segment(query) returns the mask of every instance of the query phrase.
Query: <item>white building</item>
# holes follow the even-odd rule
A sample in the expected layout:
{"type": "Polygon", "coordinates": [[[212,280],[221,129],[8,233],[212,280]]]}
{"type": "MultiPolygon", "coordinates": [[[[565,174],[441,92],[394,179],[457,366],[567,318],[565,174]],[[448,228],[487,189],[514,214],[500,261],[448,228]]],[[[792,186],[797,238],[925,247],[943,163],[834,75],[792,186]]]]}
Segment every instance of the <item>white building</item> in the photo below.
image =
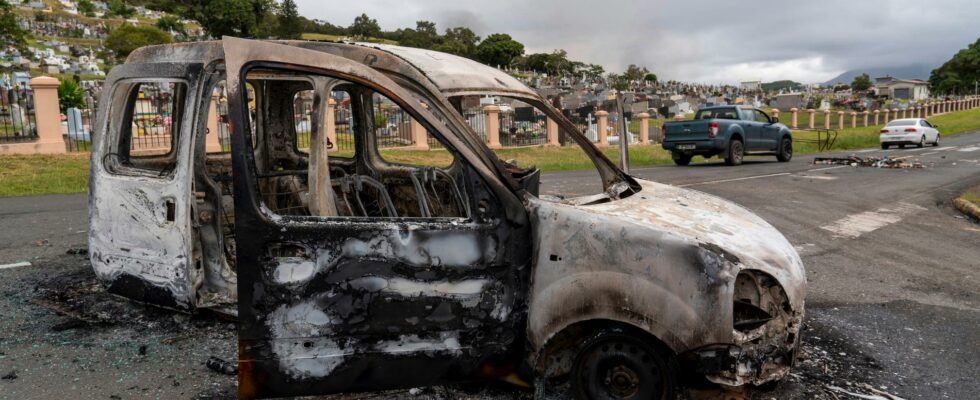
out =
{"type": "Polygon", "coordinates": [[[877,96],[896,99],[919,100],[924,100],[929,98],[929,85],[926,81],[915,79],[898,79],[890,77],[875,78],[875,92],[877,96]]]}

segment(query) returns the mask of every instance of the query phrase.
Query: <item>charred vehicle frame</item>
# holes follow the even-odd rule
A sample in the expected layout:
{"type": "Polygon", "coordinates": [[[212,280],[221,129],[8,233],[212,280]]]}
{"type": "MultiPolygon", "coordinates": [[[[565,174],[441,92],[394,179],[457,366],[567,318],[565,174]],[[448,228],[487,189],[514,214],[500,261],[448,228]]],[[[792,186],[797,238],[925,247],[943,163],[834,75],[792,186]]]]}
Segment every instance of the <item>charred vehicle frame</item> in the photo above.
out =
{"type": "Polygon", "coordinates": [[[97,275],[112,292],[145,303],[187,312],[207,307],[239,318],[239,395],[246,398],[300,395],[410,387],[483,377],[568,378],[579,398],[666,398],[673,392],[678,368],[695,368],[713,382],[729,385],[760,384],[784,377],[794,362],[803,315],[806,284],[802,262],[790,243],[768,223],[742,207],[701,192],[634,179],[614,166],[572,123],[527,87],[501,71],[448,54],[392,46],[310,42],[272,42],[225,38],[220,41],[148,47],[136,51],[109,75],[97,119],[91,166],[89,255],[97,275]],[[591,158],[602,181],[602,194],[571,198],[538,195],[539,170],[502,163],[459,115],[459,98],[471,95],[511,96],[532,105],[553,120],[591,158]],[[404,110],[454,157],[449,166],[418,166],[387,162],[378,150],[373,109],[380,97],[404,110]],[[130,145],[142,132],[132,107],[146,100],[166,105],[170,148],[157,154],[142,155],[130,145]],[[352,109],[353,156],[337,156],[327,137],[324,109],[340,90],[352,109]],[[231,145],[228,153],[206,153],[208,99],[219,85],[227,92],[231,145]],[[303,91],[313,100],[309,149],[296,146],[295,95],[303,91]]]}

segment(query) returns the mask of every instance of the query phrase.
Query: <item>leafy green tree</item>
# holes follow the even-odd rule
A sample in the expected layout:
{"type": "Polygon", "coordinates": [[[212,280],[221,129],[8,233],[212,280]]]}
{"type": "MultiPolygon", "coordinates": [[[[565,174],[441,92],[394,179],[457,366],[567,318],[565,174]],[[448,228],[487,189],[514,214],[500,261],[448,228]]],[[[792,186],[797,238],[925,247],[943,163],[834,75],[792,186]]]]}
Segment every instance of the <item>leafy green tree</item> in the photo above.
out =
{"type": "Polygon", "coordinates": [[[80,86],[72,79],[66,79],[61,81],[57,91],[59,102],[61,112],[65,112],[70,108],[85,108],[84,92],[80,86]]]}
{"type": "Polygon", "coordinates": [[[470,58],[474,58],[476,54],[477,45],[480,39],[471,29],[464,27],[455,27],[446,30],[446,32],[442,39],[442,42],[434,47],[435,50],[470,58]]]}
{"type": "Polygon", "coordinates": [[[869,90],[872,86],[872,82],[870,77],[866,72],[860,75],[855,77],[850,85],[853,90],[859,92],[863,92],[869,90]]]}
{"type": "Polygon", "coordinates": [[[13,10],[12,6],[5,0],[0,0],[0,42],[7,46],[11,46],[17,49],[21,52],[27,51],[27,40],[29,33],[20,27],[17,17],[13,10]]]}
{"type": "Polygon", "coordinates": [[[497,33],[490,35],[477,46],[476,53],[476,59],[485,64],[492,66],[509,66],[514,59],[524,54],[524,45],[514,40],[509,34],[497,33]]]}
{"type": "Polygon", "coordinates": [[[354,36],[360,38],[378,37],[381,33],[381,29],[376,19],[372,19],[363,12],[360,16],[356,17],[353,23],[348,29],[349,33],[354,36]]]}
{"type": "Polygon", "coordinates": [[[156,27],[164,31],[173,32],[180,34],[185,34],[185,27],[183,23],[175,16],[169,15],[165,15],[158,19],[156,23],[156,27]]]}
{"type": "Polygon", "coordinates": [[[929,80],[931,92],[941,94],[967,94],[974,93],[980,79],[980,39],[956,53],[951,59],[938,68],[932,71],[929,80]]]}
{"type": "Polygon", "coordinates": [[[78,12],[87,17],[95,17],[95,7],[93,2],[89,0],[79,0],[77,6],[78,12]]]}
{"type": "Polygon", "coordinates": [[[643,80],[647,82],[656,83],[658,80],[657,76],[653,73],[648,73],[644,75],[643,80]]]}
{"type": "Polygon", "coordinates": [[[296,4],[294,0],[283,0],[278,13],[278,24],[277,37],[284,39],[300,39],[302,32],[303,24],[298,12],[296,4]]]}
{"type": "Polygon", "coordinates": [[[129,53],[138,48],[150,45],[173,43],[173,39],[169,34],[155,27],[132,26],[128,24],[124,24],[110,31],[105,43],[106,47],[112,51],[116,57],[123,58],[129,55],[129,53]]]}
{"type": "Polygon", "coordinates": [[[136,14],[136,9],[127,5],[123,0],[109,0],[108,5],[107,15],[111,17],[113,16],[122,18],[127,19],[134,17],[136,14]]]}
{"type": "Polygon", "coordinates": [[[596,64],[588,64],[585,68],[584,72],[586,76],[593,80],[597,80],[601,78],[605,72],[604,68],[600,65],[596,64]]]}
{"type": "Polygon", "coordinates": [[[640,67],[634,64],[630,64],[627,69],[621,76],[629,81],[638,81],[642,79],[645,75],[649,73],[648,69],[645,67],[640,67]]]}
{"type": "Polygon", "coordinates": [[[273,0],[211,0],[207,1],[191,0],[166,0],[160,2],[159,9],[179,15],[183,18],[197,21],[209,36],[219,38],[226,35],[250,38],[260,38],[269,37],[278,21],[273,14],[275,7],[273,0]]]}
{"type": "Polygon", "coordinates": [[[398,40],[400,45],[426,49],[433,49],[436,45],[440,44],[442,40],[437,32],[435,23],[428,21],[422,20],[416,22],[416,29],[402,29],[398,31],[398,40]]]}

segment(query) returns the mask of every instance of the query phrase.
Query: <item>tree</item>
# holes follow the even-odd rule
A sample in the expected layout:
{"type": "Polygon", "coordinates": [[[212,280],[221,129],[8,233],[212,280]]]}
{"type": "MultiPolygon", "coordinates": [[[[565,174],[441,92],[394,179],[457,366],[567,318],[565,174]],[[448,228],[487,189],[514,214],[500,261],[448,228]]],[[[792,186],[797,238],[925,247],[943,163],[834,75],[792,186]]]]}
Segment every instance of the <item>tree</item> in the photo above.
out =
{"type": "Polygon", "coordinates": [[[272,32],[272,25],[278,21],[274,18],[269,18],[275,7],[271,0],[212,0],[208,1],[190,0],[168,0],[161,2],[165,11],[172,12],[184,18],[197,21],[206,33],[212,37],[219,38],[226,35],[251,38],[265,38],[272,32]]]}
{"type": "Polygon", "coordinates": [[[634,64],[630,64],[627,68],[627,70],[622,74],[623,78],[629,81],[638,81],[642,79],[645,75],[649,73],[648,69],[645,67],[640,67],[634,64]]]}
{"type": "Polygon", "coordinates": [[[644,75],[643,80],[647,82],[655,83],[659,80],[658,79],[656,75],[652,73],[648,73],[644,75]]]}
{"type": "Polygon", "coordinates": [[[363,13],[360,16],[356,17],[353,23],[348,29],[349,33],[354,36],[360,38],[378,37],[381,32],[380,26],[376,20],[369,17],[363,13]]]}
{"type": "Polygon", "coordinates": [[[106,47],[112,51],[116,57],[123,58],[129,55],[129,53],[138,48],[150,45],[172,43],[173,39],[169,34],[155,27],[143,27],[124,24],[110,31],[106,41],[106,47]]]}
{"type": "Polygon", "coordinates": [[[21,27],[11,5],[5,0],[0,0],[0,43],[4,43],[4,47],[9,46],[16,48],[19,52],[23,53],[27,51],[27,38],[29,33],[21,27]]]}
{"type": "Polygon", "coordinates": [[[493,66],[509,66],[516,57],[523,55],[524,51],[524,45],[512,39],[510,35],[501,33],[496,33],[489,36],[478,45],[476,51],[476,59],[481,62],[493,66]]]}
{"type": "Polygon", "coordinates": [[[850,85],[853,90],[859,92],[863,92],[869,90],[872,86],[872,82],[869,75],[866,73],[864,73],[855,77],[850,85]]]}
{"type": "Polygon", "coordinates": [[[80,109],[85,107],[84,92],[73,79],[67,79],[61,81],[57,91],[60,109],[63,114],[70,108],[76,108],[80,109]]]}
{"type": "Polygon", "coordinates": [[[604,68],[600,65],[596,64],[588,64],[585,69],[585,73],[588,77],[594,81],[601,78],[605,72],[604,68]]]}
{"type": "Polygon", "coordinates": [[[446,30],[441,43],[434,47],[435,50],[470,58],[475,58],[476,54],[477,45],[480,39],[471,29],[464,27],[455,27],[446,30]]]}
{"type": "Polygon", "coordinates": [[[94,4],[89,0],[80,0],[77,5],[78,12],[87,17],[95,17],[95,8],[94,4]]]}
{"type": "Polygon", "coordinates": [[[183,23],[175,16],[169,15],[165,15],[158,19],[156,23],[156,27],[164,31],[177,33],[182,35],[185,34],[185,27],[183,23]]]}
{"type": "Polygon", "coordinates": [[[277,34],[280,39],[300,39],[302,32],[302,22],[298,12],[296,4],[294,0],[283,0],[278,13],[278,27],[277,34]]]}
{"type": "Polygon", "coordinates": [[[932,71],[929,80],[931,92],[941,94],[963,94],[974,93],[980,80],[980,38],[974,43],[956,53],[951,59],[938,68],[932,71]]]}
{"type": "Polygon", "coordinates": [[[127,5],[123,0],[109,0],[108,5],[107,16],[114,16],[126,19],[132,18],[136,13],[136,9],[127,5]]]}

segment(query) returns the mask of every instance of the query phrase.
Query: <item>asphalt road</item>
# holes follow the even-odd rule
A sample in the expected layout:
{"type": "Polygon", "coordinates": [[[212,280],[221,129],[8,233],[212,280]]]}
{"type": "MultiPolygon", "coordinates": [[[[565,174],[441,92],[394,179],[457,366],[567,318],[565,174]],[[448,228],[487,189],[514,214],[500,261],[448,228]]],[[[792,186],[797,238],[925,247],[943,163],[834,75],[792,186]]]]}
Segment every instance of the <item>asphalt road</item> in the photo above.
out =
{"type": "MultiPolygon", "coordinates": [[[[979,131],[944,139],[941,147],[887,151],[889,156],[920,160],[925,169],[886,169],[812,164],[814,156],[799,156],[789,163],[777,163],[773,157],[748,158],[743,166],[729,168],[716,159],[681,167],[669,166],[633,169],[633,176],[712,193],[750,208],[783,232],[799,251],[808,270],[806,353],[809,360],[822,359],[820,370],[803,368],[778,386],[747,395],[759,398],[808,398],[834,391],[830,387],[870,394],[865,385],[909,399],[978,398],[980,383],[975,378],[980,349],[980,225],[955,212],[948,201],[968,186],[980,184],[980,135],[979,131]]],[[[64,254],[69,249],[86,246],[87,208],[85,195],[0,198],[0,265],[24,261],[32,262],[30,267],[0,269],[0,365],[0,376],[14,370],[18,378],[0,380],[0,392],[27,398],[58,395],[68,381],[81,397],[206,397],[211,393],[228,393],[232,378],[214,374],[203,367],[204,359],[215,354],[233,357],[234,345],[225,334],[217,333],[213,340],[174,346],[165,343],[189,321],[179,321],[174,329],[161,334],[150,328],[158,319],[135,316],[140,325],[100,326],[94,333],[73,329],[54,332],[49,329],[62,321],[56,314],[30,301],[39,281],[85,269],[85,257],[64,254]],[[121,359],[132,361],[133,368],[78,368],[79,364],[119,363],[121,359]],[[138,346],[150,342],[149,355],[138,346]],[[128,335],[126,340],[113,339],[120,334],[128,335]],[[145,361],[158,354],[157,362],[145,361]]],[[[544,174],[542,181],[543,191],[582,194],[595,193],[599,179],[593,171],[544,174]]],[[[204,332],[229,331],[219,323],[190,324],[204,332]]],[[[881,149],[836,155],[881,156],[881,149]]]]}

